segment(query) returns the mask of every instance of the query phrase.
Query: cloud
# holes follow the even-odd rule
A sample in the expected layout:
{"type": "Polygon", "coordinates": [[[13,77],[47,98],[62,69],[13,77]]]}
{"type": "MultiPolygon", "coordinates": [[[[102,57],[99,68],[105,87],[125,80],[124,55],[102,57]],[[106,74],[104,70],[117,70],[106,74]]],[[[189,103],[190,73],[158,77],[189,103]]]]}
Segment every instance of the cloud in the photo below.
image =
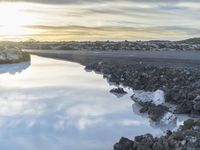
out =
{"type": "Polygon", "coordinates": [[[56,26],[38,25],[28,25],[23,27],[26,27],[24,28],[39,29],[53,31],[53,30],[58,31],[65,31],[63,30],[70,31],[77,31],[84,30],[88,32],[89,31],[103,31],[107,32],[114,31],[147,31],[152,32],[168,30],[173,31],[184,31],[196,32],[200,33],[200,29],[196,28],[184,27],[183,25],[182,27],[178,26],[164,26],[146,27],[134,27],[112,26],[101,26],[97,27],[81,26],[56,26]]]}
{"type": "Polygon", "coordinates": [[[175,26],[158,26],[144,27],[140,27],[134,26],[136,27],[120,26],[101,26],[97,27],[81,26],[52,26],[37,25],[33,26],[26,26],[26,28],[30,28],[35,30],[39,30],[44,31],[39,34],[23,35],[24,36],[29,36],[37,38],[35,39],[41,38],[48,39],[46,38],[51,38],[51,40],[108,40],[106,39],[115,40],[138,40],[169,39],[169,40],[176,39],[180,39],[180,37],[185,38],[189,36],[193,37],[192,36],[200,34],[200,29],[196,28],[188,27],[181,26],[183,27],[175,26]]]}
{"type": "MultiPolygon", "coordinates": [[[[194,0],[189,1],[183,0],[169,0],[167,1],[161,0],[91,0],[25,0],[12,0],[12,2],[32,2],[15,5],[20,7],[19,8],[18,12],[31,20],[31,24],[23,24],[24,31],[27,31],[18,36],[23,37],[41,39],[64,40],[100,40],[105,39],[122,40],[126,39],[130,40],[157,39],[178,39],[187,38],[190,36],[198,36],[200,33],[200,17],[197,15],[200,10],[200,1],[194,0]]],[[[2,22],[6,21],[4,16],[2,14],[2,22]]],[[[5,35],[3,37],[11,37],[5,35]]],[[[3,2],[8,2],[7,0],[3,2]]]]}
{"type": "MultiPolygon", "coordinates": [[[[0,0],[0,2],[28,2],[35,3],[52,4],[75,4],[92,3],[104,3],[109,1],[105,0],[0,0]]],[[[169,0],[165,1],[161,0],[122,0],[124,1],[120,0],[111,0],[108,2],[131,2],[148,3],[163,3],[167,4],[176,3],[188,2],[188,0],[169,0]]],[[[190,0],[190,2],[198,2],[199,4],[199,0],[190,0]]]]}
{"type": "Polygon", "coordinates": [[[55,31],[62,30],[98,30],[105,31],[109,30],[109,27],[104,27],[106,28],[102,27],[95,27],[79,26],[56,26],[40,25],[28,25],[23,27],[34,29],[50,30],[57,30],[55,31]]]}

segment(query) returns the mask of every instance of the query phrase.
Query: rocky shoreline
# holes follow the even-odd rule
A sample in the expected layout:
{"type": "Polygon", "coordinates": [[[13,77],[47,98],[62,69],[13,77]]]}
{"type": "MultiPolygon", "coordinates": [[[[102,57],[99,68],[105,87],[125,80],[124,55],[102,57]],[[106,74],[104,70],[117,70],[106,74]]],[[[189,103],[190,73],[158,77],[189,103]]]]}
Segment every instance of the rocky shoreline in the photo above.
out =
{"type": "Polygon", "coordinates": [[[168,131],[163,135],[159,137],[154,137],[150,134],[140,135],[142,136],[136,136],[134,140],[130,140],[126,138],[122,137],[119,142],[114,145],[114,150],[199,150],[200,148],[200,120],[193,120],[191,119],[184,122],[184,125],[180,126],[178,130],[173,132],[169,131],[168,131]]]}
{"type": "MultiPolygon", "coordinates": [[[[137,95],[135,98],[133,94],[131,97],[136,103],[132,105],[136,105],[140,104],[141,108],[139,111],[137,106],[137,112],[143,113],[148,114],[149,117],[158,128],[161,122],[165,124],[169,123],[169,126],[176,124],[176,114],[186,114],[197,119],[199,118],[199,109],[200,81],[199,60],[195,60],[188,57],[187,60],[183,59],[179,59],[179,52],[173,53],[178,55],[175,57],[169,57],[169,59],[164,59],[157,56],[157,57],[149,59],[138,56],[134,57],[135,58],[126,56],[121,57],[120,53],[115,54],[108,56],[104,54],[98,53],[92,54],[91,56],[89,52],[83,55],[85,53],[73,53],[65,54],[65,52],[59,53],[60,52],[51,53],[44,51],[39,51],[35,50],[30,53],[35,54],[41,56],[77,62],[85,66],[86,71],[94,71],[97,73],[101,73],[105,79],[107,79],[109,83],[114,83],[118,87],[109,91],[116,95],[114,96],[120,97],[126,94],[126,90],[120,87],[129,87],[133,89],[133,93],[137,95]],[[150,100],[146,101],[144,98],[145,94],[150,95],[150,100]],[[142,99],[138,95],[142,90],[142,99]],[[159,103],[152,102],[159,98],[159,103]],[[161,93],[157,91],[163,91],[164,96],[161,93]],[[164,97],[164,100],[162,103],[162,97],[164,97]],[[158,94],[160,96],[154,96],[158,94]]],[[[164,131],[168,129],[163,126],[164,131]]],[[[195,56],[199,54],[195,52],[195,56]]],[[[169,53],[164,53],[167,55],[169,53]]],[[[170,127],[170,131],[172,128],[170,127]]]]}
{"type": "MultiPolygon", "coordinates": [[[[98,62],[86,66],[85,69],[103,74],[104,78],[106,78],[109,82],[113,82],[117,85],[121,85],[131,87],[134,93],[131,97],[133,101],[137,103],[141,106],[140,113],[147,113],[150,119],[153,121],[165,124],[169,123],[177,119],[176,118],[175,114],[187,114],[192,117],[197,119],[200,118],[200,71],[187,68],[177,68],[161,67],[144,65],[143,63],[127,65],[121,64],[116,64],[105,62],[98,62]],[[165,103],[169,103],[176,107],[172,108],[165,103]]],[[[164,136],[160,138],[153,138],[153,136],[148,134],[141,136],[136,137],[135,141],[131,141],[123,137],[118,144],[115,144],[114,149],[117,150],[134,150],[151,149],[155,150],[176,149],[186,149],[190,148],[187,143],[191,146],[191,141],[187,141],[189,134],[198,132],[191,138],[196,139],[194,143],[200,149],[200,145],[198,145],[199,140],[200,129],[196,130],[197,123],[199,129],[199,121],[197,121],[193,124],[196,129],[190,128],[185,131],[185,127],[188,123],[193,121],[189,120],[185,122],[184,127],[180,127],[179,130],[169,135],[164,136]],[[172,142],[174,143],[172,147],[168,145],[166,148],[166,142],[169,142],[173,136],[180,133],[185,134],[182,140],[173,139],[172,142]],[[139,141],[139,145],[143,142],[143,146],[135,146],[139,141]],[[150,144],[144,144],[150,140],[150,144]],[[129,147],[125,146],[129,145],[129,147]]],[[[125,94],[126,91],[120,88],[111,90],[111,92],[117,92],[125,94]]]]}
{"type": "MultiPolygon", "coordinates": [[[[153,92],[157,90],[163,90],[165,97],[165,102],[173,104],[176,106],[174,113],[181,114],[189,114],[193,117],[200,117],[199,111],[200,111],[199,107],[200,99],[199,97],[200,93],[200,71],[187,69],[182,69],[162,67],[148,66],[141,64],[124,65],[122,64],[115,64],[103,62],[98,63],[94,63],[86,66],[85,70],[92,70],[99,73],[102,73],[104,77],[110,82],[112,82],[117,85],[121,85],[130,87],[134,90],[141,90],[149,92],[153,92]]],[[[139,103],[145,107],[145,103],[141,104],[139,103]]]]}
{"type": "Polygon", "coordinates": [[[145,41],[126,41],[128,40],[122,41],[80,41],[82,42],[75,41],[71,41],[51,42],[46,42],[31,40],[26,41],[22,42],[0,42],[0,47],[9,46],[19,47],[19,48],[23,49],[54,50],[70,50],[77,51],[75,50],[90,51],[200,51],[200,38],[190,38],[192,39],[188,39],[180,41],[157,40],[145,41]]]}
{"type": "Polygon", "coordinates": [[[1,48],[0,51],[0,64],[10,64],[23,62],[28,61],[30,61],[31,58],[29,53],[21,51],[20,49],[14,48],[1,48]]]}
{"type": "Polygon", "coordinates": [[[64,50],[73,50],[92,51],[96,50],[101,51],[111,51],[109,50],[116,51],[121,51],[121,50],[125,51],[129,50],[130,51],[178,51],[176,50],[183,51],[198,51],[200,50],[200,46],[199,41],[193,43],[189,42],[191,39],[183,41],[122,41],[118,42],[110,41],[97,41],[93,42],[89,41],[78,42],[74,41],[64,42],[40,42],[34,41],[26,42],[22,44],[22,47],[26,49],[41,49],[64,50]]]}

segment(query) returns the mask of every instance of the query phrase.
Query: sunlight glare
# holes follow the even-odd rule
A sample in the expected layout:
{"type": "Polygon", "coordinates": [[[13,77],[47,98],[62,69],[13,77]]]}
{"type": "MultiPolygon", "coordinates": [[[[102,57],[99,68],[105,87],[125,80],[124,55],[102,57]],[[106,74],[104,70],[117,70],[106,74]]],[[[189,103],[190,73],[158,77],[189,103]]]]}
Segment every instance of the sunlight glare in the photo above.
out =
{"type": "Polygon", "coordinates": [[[29,32],[26,28],[22,27],[33,23],[33,18],[24,11],[22,10],[26,8],[26,4],[20,3],[15,4],[13,3],[0,3],[0,35],[3,36],[13,36],[26,34],[29,32]]]}

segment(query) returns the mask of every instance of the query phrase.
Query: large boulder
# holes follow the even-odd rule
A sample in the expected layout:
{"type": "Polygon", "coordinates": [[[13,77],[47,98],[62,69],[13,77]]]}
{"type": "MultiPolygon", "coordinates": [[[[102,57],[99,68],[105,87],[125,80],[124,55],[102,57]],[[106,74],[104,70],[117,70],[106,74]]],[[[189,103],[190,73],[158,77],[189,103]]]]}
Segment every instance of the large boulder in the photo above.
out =
{"type": "Polygon", "coordinates": [[[156,90],[155,92],[151,92],[139,91],[134,91],[134,95],[131,97],[135,102],[139,103],[143,103],[148,102],[153,104],[157,106],[162,104],[165,103],[165,95],[163,91],[161,90],[156,90]]]}

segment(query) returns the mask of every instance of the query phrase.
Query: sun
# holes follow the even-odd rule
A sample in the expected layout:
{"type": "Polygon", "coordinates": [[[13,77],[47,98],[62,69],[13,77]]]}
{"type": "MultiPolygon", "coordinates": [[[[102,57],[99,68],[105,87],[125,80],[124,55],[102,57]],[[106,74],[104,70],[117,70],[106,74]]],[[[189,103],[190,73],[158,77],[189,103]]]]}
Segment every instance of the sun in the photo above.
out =
{"type": "Polygon", "coordinates": [[[0,35],[3,36],[17,36],[27,34],[29,31],[25,28],[23,27],[25,26],[33,23],[33,19],[29,14],[24,11],[26,7],[26,5],[22,3],[6,3],[2,2],[1,4],[0,2],[0,35]]]}

